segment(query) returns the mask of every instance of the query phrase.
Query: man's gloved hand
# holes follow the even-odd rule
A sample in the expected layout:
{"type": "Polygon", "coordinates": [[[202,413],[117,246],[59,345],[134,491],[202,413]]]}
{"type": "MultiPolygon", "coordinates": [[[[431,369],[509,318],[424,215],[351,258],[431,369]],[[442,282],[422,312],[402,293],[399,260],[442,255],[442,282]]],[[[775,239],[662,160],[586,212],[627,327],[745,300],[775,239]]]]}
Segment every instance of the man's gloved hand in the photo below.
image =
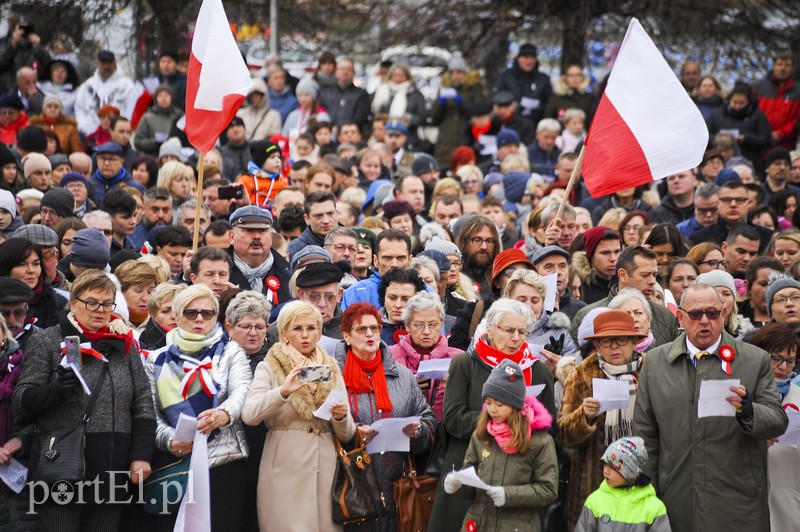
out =
{"type": "Polygon", "coordinates": [[[565,333],[561,333],[557,339],[555,336],[550,336],[548,343],[543,348],[557,355],[561,356],[564,348],[565,338],[565,333]]]}
{"type": "Polygon", "coordinates": [[[746,421],[752,421],[754,414],[752,395],[748,389],[745,394],[741,400],[742,405],[736,415],[742,419],[746,421]]]}
{"type": "Polygon", "coordinates": [[[501,486],[496,486],[498,487],[493,487],[486,491],[488,495],[492,500],[496,507],[502,507],[506,502],[506,496],[504,488],[501,486]]]}
{"type": "Polygon", "coordinates": [[[444,482],[444,489],[446,493],[451,494],[455,493],[457,491],[462,487],[462,483],[454,478],[451,472],[445,477],[444,482]]]}

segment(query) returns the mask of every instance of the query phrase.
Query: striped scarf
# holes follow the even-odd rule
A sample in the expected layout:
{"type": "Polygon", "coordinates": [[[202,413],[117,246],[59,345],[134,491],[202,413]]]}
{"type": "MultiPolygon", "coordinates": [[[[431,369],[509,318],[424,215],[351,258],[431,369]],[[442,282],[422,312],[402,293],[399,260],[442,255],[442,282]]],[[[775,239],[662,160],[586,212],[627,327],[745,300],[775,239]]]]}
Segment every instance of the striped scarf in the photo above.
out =
{"type": "Polygon", "coordinates": [[[638,382],[635,376],[642,362],[642,355],[634,350],[630,363],[620,366],[610,364],[603,360],[598,353],[598,360],[600,368],[609,380],[627,380],[629,388],[629,403],[627,409],[619,409],[606,412],[605,419],[605,444],[608,445],[622,437],[633,436],[633,429],[632,420],[634,409],[636,392],[638,388],[638,382]]]}

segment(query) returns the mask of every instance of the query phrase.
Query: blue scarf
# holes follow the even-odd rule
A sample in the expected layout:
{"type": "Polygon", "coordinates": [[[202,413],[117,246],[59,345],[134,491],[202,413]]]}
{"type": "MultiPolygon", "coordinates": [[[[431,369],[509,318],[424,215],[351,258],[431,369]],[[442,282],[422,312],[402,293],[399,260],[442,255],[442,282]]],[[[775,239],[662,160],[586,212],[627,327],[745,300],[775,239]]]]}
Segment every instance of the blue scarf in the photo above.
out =
{"type": "Polygon", "coordinates": [[[106,183],[110,187],[118,184],[126,180],[128,176],[126,169],[123,167],[117,175],[109,179],[106,178],[100,174],[99,169],[94,172],[94,177],[100,181],[106,183]]]}
{"type": "Polygon", "coordinates": [[[280,172],[270,173],[266,172],[259,166],[253,161],[249,161],[247,167],[248,173],[256,177],[261,178],[266,178],[272,180],[276,179],[280,176],[280,172]]]}
{"type": "Polygon", "coordinates": [[[788,392],[792,383],[792,378],[791,376],[785,380],[781,381],[776,380],[776,384],[780,394],[780,398],[783,399],[788,392]]]}

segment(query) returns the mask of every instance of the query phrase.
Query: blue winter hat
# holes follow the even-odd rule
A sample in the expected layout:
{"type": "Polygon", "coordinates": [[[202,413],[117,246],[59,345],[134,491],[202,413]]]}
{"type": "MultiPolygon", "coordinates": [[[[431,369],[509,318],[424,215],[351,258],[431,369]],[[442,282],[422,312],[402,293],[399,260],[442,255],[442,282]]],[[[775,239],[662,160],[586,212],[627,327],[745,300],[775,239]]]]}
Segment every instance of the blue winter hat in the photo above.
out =
{"type": "Polygon", "coordinates": [[[503,175],[498,172],[491,172],[485,176],[483,186],[484,192],[488,193],[488,192],[492,186],[498,183],[501,183],[503,179],[503,175]]]}
{"type": "Polygon", "coordinates": [[[374,201],[377,190],[383,185],[387,184],[391,184],[391,181],[387,179],[377,179],[371,183],[367,191],[366,197],[364,202],[362,205],[362,210],[366,209],[370,204],[374,201]]]}
{"type": "Polygon", "coordinates": [[[725,168],[717,174],[714,180],[714,185],[721,186],[729,181],[740,180],[739,174],[733,170],[729,168],[725,168]]]}
{"type": "Polygon", "coordinates": [[[496,143],[498,148],[510,145],[520,145],[521,143],[520,137],[516,131],[512,129],[505,128],[498,133],[496,137],[496,143]]]}
{"type": "Polygon", "coordinates": [[[440,251],[433,249],[427,249],[423,251],[418,253],[417,256],[426,257],[432,259],[436,263],[438,268],[440,272],[447,272],[451,269],[451,264],[449,260],[445,254],[440,251]]]}
{"type": "Polygon", "coordinates": [[[513,203],[520,203],[527,187],[527,183],[531,176],[529,172],[519,171],[514,171],[506,173],[502,180],[506,200],[513,203]]]}

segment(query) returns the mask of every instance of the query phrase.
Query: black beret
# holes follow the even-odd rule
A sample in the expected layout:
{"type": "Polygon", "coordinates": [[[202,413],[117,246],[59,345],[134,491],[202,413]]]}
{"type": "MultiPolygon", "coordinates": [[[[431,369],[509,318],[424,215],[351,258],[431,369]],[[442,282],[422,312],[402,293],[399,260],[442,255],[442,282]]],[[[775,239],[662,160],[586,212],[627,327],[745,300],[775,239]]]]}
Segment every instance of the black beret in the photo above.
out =
{"type": "Polygon", "coordinates": [[[299,288],[311,288],[335,283],[339,283],[342,279],[343,275],[342,269],[333,264],[326,262],[321,262],[309,265],[301,271],[296,280],[296,286],[299,288]]]}
{"type": "Polygon", "coordinates": [[[34,295],[33,290],[26,284],[18,279],[7,277],[0,277],[0,304],[11,304],[28,303],[33,299],[34,295]]]}

